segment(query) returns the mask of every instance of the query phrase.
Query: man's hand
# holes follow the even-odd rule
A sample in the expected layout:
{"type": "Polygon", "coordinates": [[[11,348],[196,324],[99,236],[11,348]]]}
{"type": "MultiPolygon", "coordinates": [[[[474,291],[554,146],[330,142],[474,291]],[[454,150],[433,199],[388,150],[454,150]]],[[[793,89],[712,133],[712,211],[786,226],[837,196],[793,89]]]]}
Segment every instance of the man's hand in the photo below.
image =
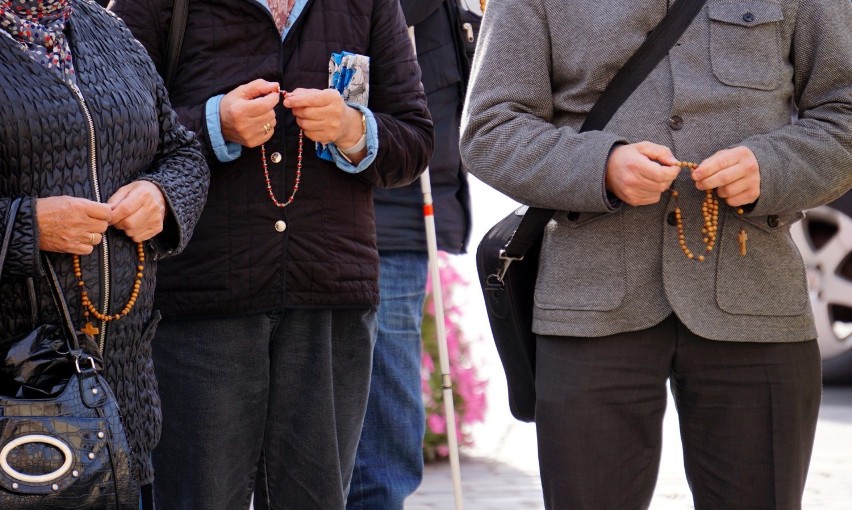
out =
{"type": "Polygon", "coordinates": [[[621,145],[612,150],[607,163],[605,183],[607,189],[624,202],[633,206],[649,205],[659,202],[662,193],[668,189],[681,171],[680,167],[675,166],[677,162],[669,148],[649,142],[640,142],[635,144],[621,145]]]}
{"type": "Polygon", "coordinates": [[[259,146],[267,141],[272,137],[276,123],[274,108],[279,103],[280,91],[278,83],[257,79],[247,84],[239,86],[224,96],[220,104],[220,115],[221,131],[225,140],[251,148],[259,146]]]}
{"type": "Polygon", "coordinates": [[[716,189],[717,195],[729,205],[733,207],[754,203],[760,195],[760,174],[758,162],[752,151],[748,147],[741,146],[719,151],[703,161],[691,174],[696,183],[696,188],[700,190],[716,189]]]}
{"type": "Polygon", "coordinates": [[[101,242],[102,235],[109,226],[112,216],[112,208],[107,204],[99,203],[86,199],[68,196],[40,197],[36,202],[36,219],[39,231],[39,248],[44,251],[66,253],[81,255],[88,255],[93,251],[93,247],[101,242]]]}
{"type": "Polygon", "coordinates": [[[156,185],[149,181],[140,180],[133,182],[118,189],[107,201],[107,205],[111,207],[111,219],[110,224],[123,231],[135,242],[147,241],[162,231],[167,207],[165,199],[161,191],[156,185]]]}
{"type": "Polygon", "coordinates": [[[286,95],[283,103],[285,107],[291,108],[298,124],[308,138],[312,140],[323,144],[334,143],[339,150],[349,148],[357,144],[363,133],[361,114],[358,110],[347,106],[340,94],[335,89],[296,89],[286,95]]]}

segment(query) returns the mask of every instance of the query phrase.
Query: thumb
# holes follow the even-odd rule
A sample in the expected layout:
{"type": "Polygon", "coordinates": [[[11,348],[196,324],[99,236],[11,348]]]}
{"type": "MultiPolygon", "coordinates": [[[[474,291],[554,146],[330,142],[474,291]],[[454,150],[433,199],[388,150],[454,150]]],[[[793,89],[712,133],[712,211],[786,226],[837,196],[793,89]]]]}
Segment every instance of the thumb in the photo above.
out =
{"type": "Polygon", "coordinates": [[[240,97],[250,100],[273,93],[277,93],[280,88],[279,84],[276,82],[271,82],[261,79],[257,79],[253,81],[238,87],[240,91],[240,97]]]}

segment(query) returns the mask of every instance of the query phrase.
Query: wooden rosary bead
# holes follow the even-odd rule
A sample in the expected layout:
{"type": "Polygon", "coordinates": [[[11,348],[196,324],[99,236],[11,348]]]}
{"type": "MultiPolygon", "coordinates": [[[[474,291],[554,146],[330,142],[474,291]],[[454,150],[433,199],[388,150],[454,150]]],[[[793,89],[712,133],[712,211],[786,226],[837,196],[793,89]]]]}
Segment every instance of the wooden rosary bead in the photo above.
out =
{"type": "Polygon", "coordinates": [[[119,320],[129,314],[132,310],[136,303],[144,274],[144,247],[142,243],[137,243],[137,259],[138,263],[136,277],[130,297],[121,312],[112,315],[102,314],[90,301],[82,275],[80,255],[73,255],[73,268],[74,274],[78,281],[77,285],[80,290],[81,302],[85,324],[80,331],[85,334],[94,336],[99,333],[99,329],[90,323],[89,317],[93,316],[98,320],[104,322],[109,322],[115,320],[119,320]]]}
{"type": "MultiPolygon", "coordinates": [[[[718,231],[719,201],[713,190],[706,190],[701,209],[703,224],[701,230],[703,242],[705,246],[705,252],[711,252],[715,246],[718,231]]],[[[691,251],[686,243],[681,209],[679,205],[679,192],[672,187],[670,191],[674,200],[674,215],[678,238],[678,243],[682,251],[689,260],[705,261],[705,255],[696,255],[691,251]]],[[[738,238],[741,256],[745,256],[747,251],[746,246],[747,234],[742,225],[743,208],[738,208],[736,211],[740,219],[741,226],[738,238]]],[[[697,163],[685,161],[677,161],[677,166],[693,170],[699,167],[697,163]]]]}

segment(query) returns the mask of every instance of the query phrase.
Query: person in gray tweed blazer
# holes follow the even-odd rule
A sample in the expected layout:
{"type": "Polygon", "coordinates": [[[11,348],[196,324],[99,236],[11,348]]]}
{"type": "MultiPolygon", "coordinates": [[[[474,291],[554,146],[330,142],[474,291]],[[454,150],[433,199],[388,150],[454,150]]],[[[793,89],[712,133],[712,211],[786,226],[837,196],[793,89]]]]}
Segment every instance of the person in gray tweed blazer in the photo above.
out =
{"type": "Polygon", "coordinates": [[[461,156],[472,174],[523,204],[559,210],[545,232],[536,287],[533,330],[537,335],[536,414],[540,469],[548,509],[632,509],[649,507],[658,471],[667,380],[679,413],[686,473],[697,509],[800,509],[821,395],[820,363],[803,262],[788,229],[808,209],[834,200],[852,187],[852,6],[848,0],[709,0],[670,52],[624,104],[603,131],[577,133],[585,117],[612,77],[664,16],[670,0],[491,0],[486,11],[462,122],[461,156]],[[718,204],[702,207],[709,191],[718,204]]]}

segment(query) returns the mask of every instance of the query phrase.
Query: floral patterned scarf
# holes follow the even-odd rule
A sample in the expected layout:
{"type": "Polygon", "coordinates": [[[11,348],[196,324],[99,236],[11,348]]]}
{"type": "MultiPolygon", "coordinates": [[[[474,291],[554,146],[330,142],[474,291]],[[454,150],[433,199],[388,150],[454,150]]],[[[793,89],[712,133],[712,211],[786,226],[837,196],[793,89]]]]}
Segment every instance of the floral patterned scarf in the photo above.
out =
{"type": "Polygon", "coordinates": [[[70,0],[0,0],[0,31],[6,32],[37,62],[60,73],[65,80],[74,82],[74,71],[70,49],[64,33],[65,24],[72,12],[70,0]]]}

